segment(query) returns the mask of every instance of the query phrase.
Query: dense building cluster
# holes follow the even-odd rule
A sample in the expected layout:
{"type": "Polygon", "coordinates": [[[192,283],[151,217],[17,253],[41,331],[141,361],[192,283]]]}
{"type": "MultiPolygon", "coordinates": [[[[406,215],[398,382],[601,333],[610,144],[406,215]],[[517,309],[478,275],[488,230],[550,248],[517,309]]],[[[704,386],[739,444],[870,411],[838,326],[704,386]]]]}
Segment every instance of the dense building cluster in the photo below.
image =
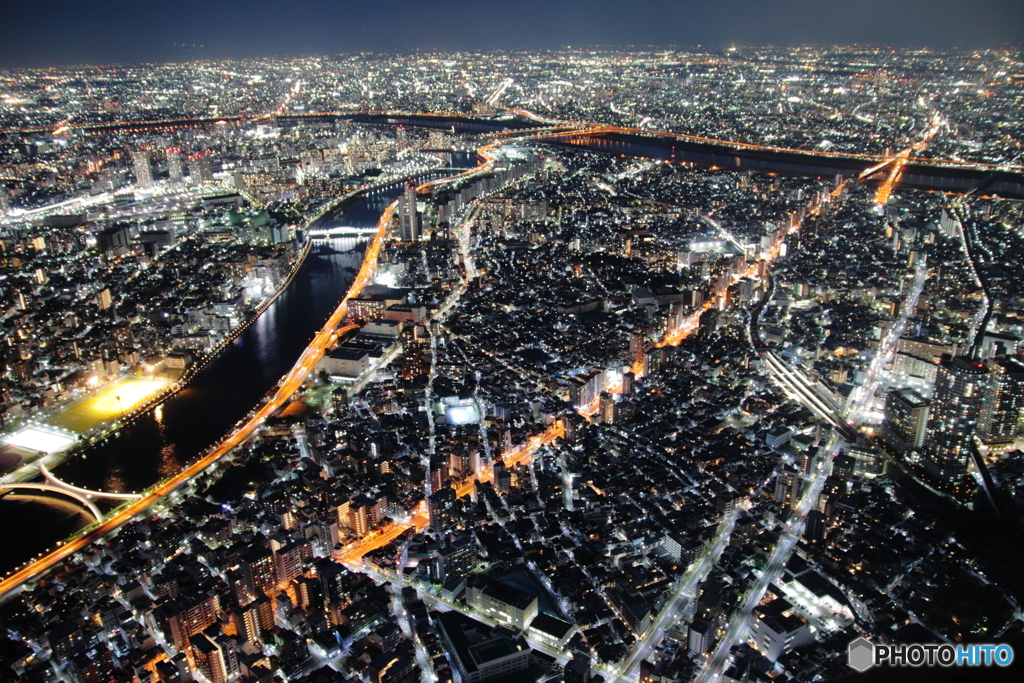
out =
{"type": "Polygon", "coordinates": [[[503,102],[548,117],[655,128],[784,147],[877,154],[906,147],[942,114],[926,154],[1000,164],[1020,139],[1019,78],[1010,52],[938,53],[834,48],[616,54],[586,51],[499,55],[484,64],[473,55],[370,56],[16,73],[2,81],[6,185],[0,280],[8,363],[3,383],[5,419],[15,424],[36,407],[55,415],[103,381],[180,370],[230,336],[308,254],[334,254],[342,239],[367,240],[368,280],[348,293],[344,320],[292,399],[245,443],[151,508],[0,602],[0,680],[159,683],[588,681],[811,681],[847,675],[847,644],[862,636],[878,643],[988,642],[1021,633],[1020,520],[1024,386],[1021,206],[1018,201],[877,187],[854,176],[804,177],[711,168],[548,145],[537,135],[471,134],[314,118],[286,120],[285,113],[392,109],[489,114],[503,102]],[[85,132],[73,124],[207,117],[243,113],[252,116],[212,126],[85,132]],[[454,171],[476,149],[491,163],[472,173],[454,171]],[[100,82],[121,104],[98,101],[100,82]]]}

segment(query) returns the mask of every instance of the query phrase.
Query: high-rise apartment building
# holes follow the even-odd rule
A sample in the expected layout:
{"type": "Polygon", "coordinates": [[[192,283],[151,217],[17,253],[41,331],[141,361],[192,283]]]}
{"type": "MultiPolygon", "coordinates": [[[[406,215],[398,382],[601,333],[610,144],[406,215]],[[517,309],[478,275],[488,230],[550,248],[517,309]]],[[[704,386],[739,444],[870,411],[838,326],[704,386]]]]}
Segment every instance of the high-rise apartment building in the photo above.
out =
{"type": "Polygon", "coordinates": [[[985,396],[990,377],[989,368],[982,362],[968,357],[944,355],[937,371],[925,443],[924,470],[938,482],[955,483],[967,472],[968,461],[971,456],[972,440],[983,417],[985,396]]]}
{"type": "Polygon", "coordinates": [[[883,427],[883,440],[887,446],[900,453],[918,450],[924,445],[929,412],[931,403],[912,389],[900,389],[889,392],[886,397],[883,427]]]}
{"type": "Polygon", "coordinates": [[[577,409],[585,409],[598,398],[604,387],[605,379],[604,369],[598,368],[584,374],[570,378],[569,392],[570,400],[577,409]]]}
{"type": "Polygon", "coordinates": [[[191,637],[203,631],[216,622],[220,606],[219,596],[212,590],[193,597],[182,596],[164,601],[154,610],[154,617],[165,629],[171,642],[180,650],[188,644],[191,637]]]}
{"type": "Polygon", "coordinates": [[[209,683],[225,683],[239,673],[239,665],[232,638],[222,635],[212,637],[205,633],[201,633],[191,638],[192,652],[197,667],[209,683]]]}
{"type": "Polygon", "coordinates": [[[213,179],[213,173],[209,157],[202,154],[196,154],[189,158],[188,163],[190,175],[190,183],[194,185],[212,181],[213,179]]]}
{"type": "Polygon", "coordinates": [[[981,441],[990,445],[1011,443],[1016,435],[1020,433],[1024,416],[1024,365],[1018,357],[1011,359],[999,359],[991,362],[990,367],[992,372],[991,379],[983,404],[983,410],[978,426],[978,436],[981,441]]]}
{"type": "Polygon", "coordinates": [[[149,152],[144,150],[137,150],[132,153],[133,162],[137,185],[142,188],[147,188],[153,186],[153,174],[150,156],[149,152]]]}
{"type": "Polygon", "coordinates": [[[169,148],[166,153],[168,167],[169,177],[172,182],[181,182],[184,176],[184,169],[182,152],[180,148],[169,148]]]}
{"type": "Polygon", "coordinates": [[[455,490],[450,487],[445,487],[435,492],[427,499],[429,523],[429,530],[435,533],[441,533],[452,530],[455,520],[454,510],[456,503],[455,490]]]}
{"type": "Polygon", "coordinates": [[[615,408],[616,406],[613,395],[608,392],[601,392],[599,399],[599,407],[598,412],[601,424],[615,424],[615,408]]]}
{"type": "Polygon", "coordinates": [[[402,196],[398,200],[399,235],[402,242],[419,241],[421,234],[421,226],[420,217],[417,210],[417,194],[415,185],[411,182],[406,185],[402,196]]]}
{"type": "Polygon", "coordinates": [[[250,598],[254,600],[269,592],[276,586],[278,579],[275,558],[268,548],[254,548],[243,555],[239,563],[239,568],[250,598]]]}

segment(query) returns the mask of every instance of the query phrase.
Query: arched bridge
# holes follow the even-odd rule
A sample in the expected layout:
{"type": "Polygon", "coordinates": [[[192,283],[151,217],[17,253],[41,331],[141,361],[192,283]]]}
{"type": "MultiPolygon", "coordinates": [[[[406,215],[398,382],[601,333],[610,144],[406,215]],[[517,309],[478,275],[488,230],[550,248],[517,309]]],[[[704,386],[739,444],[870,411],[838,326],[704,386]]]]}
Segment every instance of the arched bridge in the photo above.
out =
{"type": "Polygon", "coordinates": [[[70,497],[87,509],[97,522],[102,522],[104,518],[103,514],[95,503],[95,499],[134,500],[142,498],[142,494],[111,493],[86,489],[69,484],[60,480],[49,471],[44,464],[40,463],[39,470],[43,477],[43,482],[27,482],[4,484],[0,484],[0,492],[24,490],[33,490],[60,494],[70,497]]]}

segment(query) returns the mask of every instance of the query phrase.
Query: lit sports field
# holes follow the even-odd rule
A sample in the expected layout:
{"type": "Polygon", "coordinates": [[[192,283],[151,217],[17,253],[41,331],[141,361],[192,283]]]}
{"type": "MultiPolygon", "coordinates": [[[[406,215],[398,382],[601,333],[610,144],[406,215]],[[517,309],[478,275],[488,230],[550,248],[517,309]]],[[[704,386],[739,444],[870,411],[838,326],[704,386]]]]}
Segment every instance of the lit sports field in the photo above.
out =
{"type": "Polygon", "coordinates": [[[168,384],[168,380],[161,378],[152,379],[122,379],[110,385],[94,396],[81,401],[60,414],[53,417],[49,422],[56,426],[78,433],[82,433],[107,420],[115,418],[137,406],[168,384]]]}

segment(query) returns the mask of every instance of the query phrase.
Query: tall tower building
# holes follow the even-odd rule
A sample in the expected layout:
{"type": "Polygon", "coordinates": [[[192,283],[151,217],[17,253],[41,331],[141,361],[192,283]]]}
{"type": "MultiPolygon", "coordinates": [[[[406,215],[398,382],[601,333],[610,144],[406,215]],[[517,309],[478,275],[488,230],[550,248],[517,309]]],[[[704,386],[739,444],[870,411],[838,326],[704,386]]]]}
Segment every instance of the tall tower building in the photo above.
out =
{"type": "Polygon", "coordinates": [[[601,392],[599,399],[599,405],[598,412],[601,424],[615,424],[615,402],[613,396],[607,392],[601,392]]]}
{"type": "Polygon", "coordinates": [[[622,374],[622,387],[621,392],[623,396],[627,396],[631,395],[635,381],[635,374],[631,371],[622,374]]]}
{"type": "Polygon", "coordinates": [[[180,650],[188,644],[190,638],[216,623],[220,605],[219,596],[215,591],[211,590],[191,597],[183,596],[162,601],[153,612],[157,622],[163,626],[169,640],[180,650]]]}
{"type": "Polygon", "coordinates": [[[992,379],[983,403],[984,410],[978,425],[978,435],[980,440],[987,444],[1002,444],[1011,443],[1016,435],[1020,433],[1024,416],[1024,364],[1019,357],[1011,359],[1000,359],[991,363],[992,379]]]}
{"type": "Polygon", "coordinates": [[[237,657],[232,639],[223,635],[211,637],[206,633],[201,633],[191,638],[192,653],[198,669],[210,683],[225,683],[239,673],[239,667],[237,657]]]}
{"type": "Polygon", "coordinates": [[[147,188],[153,186],[153,174],[150,156],[149,152],[144,150],[135,150],[132,155],[137,185],[142,188],[147,188]]]}
{"type": "Polygon", "coordinates": [[[409,182],[406,186],[403,195],[398,199],[399,226],[400,240],[405,242],[419,241],[421,234],[420,216],[417,211],[417,195],[415,183],[409,182]]]}
{"type": "Polygon", "coordinates": [[[169,148],[166,153],[168,165],[169,178],[173,182],[181,182],[184,176],[183,171],[183,158],[181,148],[169,148]]]}
{"type": "Polygon", "coordinates": [[[190,184],[194,185],[213,181],[213,173],[209,157],[201,154],[196,154],[189,158],[188,163],[190,175],[190,184]]]}
{"type": "Polygon", "coordinates": [[[449,486],[435,491],[427,500],[429,523],[430,532],[443,533],[452,530],[455,520],[456,491],[449,486]]]}
{"type": "Polygon", "coordinates": [[[250,599],[255,600],[272,590],[278,582],[275,559],[268,548],[256,547],[245,552],[241,558],[238,566],[250,599]]]}
{"type": "Polygon", "coordinates": [[[983,416],[984,400],[990,377],[990,371],[983,362],[967,357],[944,355],[937,371],[931,411],[926,432],[924,467],[927,473],[940,482],[954,483],[966,474],[972,446],[972,439],[983,416]]]}
{"type": "Polygon", "coordinates": [[[798,471],[781,471],[777,476],[775,483],[775,499],[785,507],[792,507],[796,504],[803,489],[803,479],[798,471]]]}
{"type": "Polygon", "coordinates": [[[883,427],[883,441],[892,449],[901,453],[920,449],[924,444],[929,411],[931,403],[911,389],[900,389],[889,392],[886,397],[883,427]]]}

